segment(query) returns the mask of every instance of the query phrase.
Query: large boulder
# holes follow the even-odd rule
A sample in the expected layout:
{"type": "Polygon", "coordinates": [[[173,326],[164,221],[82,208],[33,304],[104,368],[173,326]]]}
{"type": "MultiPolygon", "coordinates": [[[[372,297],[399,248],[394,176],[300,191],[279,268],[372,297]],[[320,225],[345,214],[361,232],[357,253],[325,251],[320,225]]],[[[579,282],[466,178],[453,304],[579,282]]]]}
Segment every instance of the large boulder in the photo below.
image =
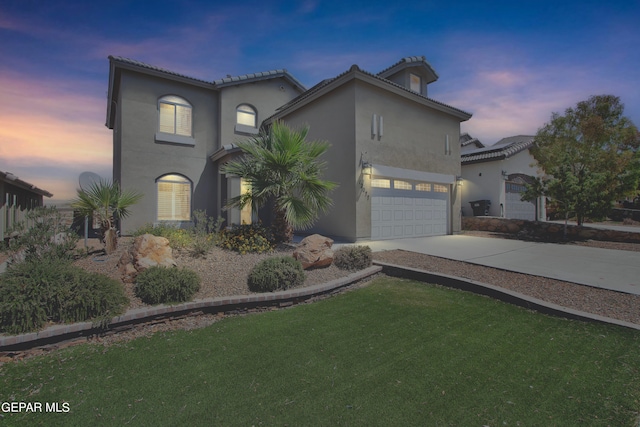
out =
{"type": "Polygon", "coordinates": [[[118,264],[124,281],[129,282],[133,282],[137,274],[152,266],[174,267],[177,265],[172,256],[172,249],[169,245],[168,239],[150,234],[144,234],[144,235],[136,237],[130,250],[126,251],[121,257],[118,264]]]}
{"type": "Polygon", "coordinates": [[[303,239],[293,252],[293,257],[301,262],[304,269],[323,267],[329,266],[333,261],[333,252],[331,249],[333,242],[333,240],[327,237],[322,236],[318,234],[314,234],[303,239]]]}

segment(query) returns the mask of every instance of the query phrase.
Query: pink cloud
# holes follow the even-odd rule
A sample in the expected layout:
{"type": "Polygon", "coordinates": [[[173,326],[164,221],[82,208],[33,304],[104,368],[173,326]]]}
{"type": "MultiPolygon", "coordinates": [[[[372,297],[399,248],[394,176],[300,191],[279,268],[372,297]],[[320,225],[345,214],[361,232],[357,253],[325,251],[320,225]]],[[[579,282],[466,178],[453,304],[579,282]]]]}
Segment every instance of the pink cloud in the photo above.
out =
{"type": "Polygon", "coordinates": [[[25,78],[15,75],[1,74],[0,79],[0,95],[4,101],[0,105],[0,165],[3,169],[19,174],[20,178],[53,192],[52,185],[60,186],[55,192],[56,198],[74,194],[78,168],[110,170],[112,160],[111,133],[104,125],[106,103],[102,98],[81,94],[72,90],[66,82],[56,82],[25,78]],[[44,177],[38,182],[34,181],[33,175],[37,175],[38,168],[49,168],[58,167],[60,175],[44,177]],[[31,170],[28,176],[21,172],[31,170]]]}

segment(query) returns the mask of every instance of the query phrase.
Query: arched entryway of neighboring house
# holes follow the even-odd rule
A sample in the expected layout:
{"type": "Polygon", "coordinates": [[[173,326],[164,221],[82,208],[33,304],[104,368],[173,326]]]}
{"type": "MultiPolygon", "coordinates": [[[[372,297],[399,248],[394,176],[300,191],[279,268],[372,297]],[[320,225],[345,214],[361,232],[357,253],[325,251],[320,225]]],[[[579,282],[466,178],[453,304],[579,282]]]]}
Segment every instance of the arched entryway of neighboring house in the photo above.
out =
{"type": "Polygon", "coordinates": [[[521,200],[522,194],[526,189],[526,185],[532,183],[534,178],[528,175],[520,173],[515,173],[506,176],[505,184],[505,199],[503,217],[513,219],[535,220],[541,216],[537,213],[541,210],[540,201],[535,203],[521,200]]]}

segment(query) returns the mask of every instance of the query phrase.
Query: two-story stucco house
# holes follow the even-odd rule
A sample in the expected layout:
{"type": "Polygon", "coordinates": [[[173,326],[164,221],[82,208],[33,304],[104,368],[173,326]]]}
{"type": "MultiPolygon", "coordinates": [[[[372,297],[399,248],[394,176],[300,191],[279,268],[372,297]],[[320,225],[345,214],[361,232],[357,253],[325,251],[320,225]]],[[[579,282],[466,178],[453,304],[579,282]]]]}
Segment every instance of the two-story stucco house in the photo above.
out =
{"type": "Polygon", "coordinates": [[[324,156],[329,165],[325,177],[340,185],[332,192],[333,206],[310,231],[348,241],[449,234],[460,230],[460,195],[456,183],[460,173],[460,122],[470,119],[470,114],[427,97],[427,87],[439,77],[423,57],[409,57],[374,75],[355,66],[334,78],[325,80],[307,90],[284,69],[205,82],[124,58],[111,57],[107,124],[114,134],[114,178],[125,188],[134,188],[144,193],[143,202],[133,208],[131,217],[122,222],[122,231],[126,233],[146,223],[170,222],[188,225],[194,209],[204,209],[212,216],[222,215],[230,223],[252,222],[250,211],[222,211],[226,199],[244,191],[241,178],[219,174],[221,165],[239,153],[233,142],[257,133],[260,128],[280,120],[293,127],[310,126],[309,139],[327,140],[332,146],[324,156]]]}

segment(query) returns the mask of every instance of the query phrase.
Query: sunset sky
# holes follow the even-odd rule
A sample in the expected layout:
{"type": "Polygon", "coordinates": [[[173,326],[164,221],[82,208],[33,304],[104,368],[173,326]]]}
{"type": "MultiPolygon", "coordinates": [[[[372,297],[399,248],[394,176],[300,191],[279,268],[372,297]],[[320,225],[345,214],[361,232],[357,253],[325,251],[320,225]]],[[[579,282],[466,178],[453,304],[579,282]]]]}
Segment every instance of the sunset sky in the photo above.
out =
{"type": "Polygon", "coordinates": [[[213,1],[58,1],[4,0],[0,7],[0,169],[54,193],[53,203],[73,198],[79,173],[90,170],[111,179],[111,131],[105,127],[109,55],[122,56],[209,81],[227,76],[285,68],[308,87],[347,70],[353,63],[374,74],[406,56],[424,55],[441,78],[429,87],[429,96],[474,114],[461,128],[488,145],[504,137],[521,134],[534,134],[551,116],[595,94],[617,94],[626,106],[625,114],[640,126],[640,1],[416,1],[408,2],[344,1],[219,2],[213,1]]]}

